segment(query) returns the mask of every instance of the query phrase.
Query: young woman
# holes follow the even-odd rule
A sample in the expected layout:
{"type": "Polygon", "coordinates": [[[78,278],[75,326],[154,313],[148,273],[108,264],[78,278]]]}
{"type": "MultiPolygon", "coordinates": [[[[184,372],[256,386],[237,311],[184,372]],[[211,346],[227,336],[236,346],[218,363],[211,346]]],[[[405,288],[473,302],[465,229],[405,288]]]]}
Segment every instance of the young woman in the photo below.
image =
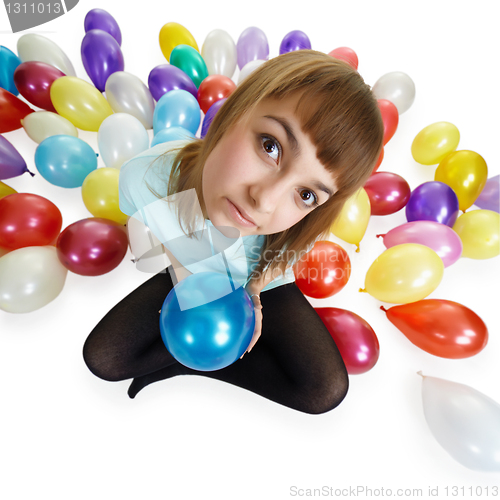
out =
{"type": "MultiPolygon", "coordinates": [[[[330,227],[346,200],[361,187],[372,172],[382,146],[383,126],[376,99],[359,74],[345,63],[319,52],[304,50],[285,54],[266,62],[240,84],[216,115],[205,138],[185,143],[163,143],[131,160],[122,169],[120,179],[120,208],[130,216],[160,198],[195,190],[203,218],[218,228],[231,227],[239,231],[246,249],[252,248],[257,258],[250,264],[234,268],[235,277],[243,280],[256,308],[256,328],[246,355],[225,369],[208,372],[195,371],[178,363],[165,348],[160,336],[159,311],[173,284],[193,272],[207,269],[202,265],[183,265],[184,256],[167,245],[166,252],[173,266],[172,273],[159,273],[126,297],[109,312],[91,333],[84,346],[84,359],[92,372],[103,379],[113,381],[134,378],[129,390],[131,399],[149,383],[183,374],[196,374],[228,382],[300,411],[311,413],[323,413],[337,406],[345,397],[348,387],[347,372],[333,340],[313,308],[294,283],[291,265],[317,241],[328,236],[330,227]]],[[[165,233],[177,234],[180,226],[187,235],[196,228],[196,216],[184,217],[176,207],[177,227],[172,226],[173,217],[165,217],[165,233]]]]}

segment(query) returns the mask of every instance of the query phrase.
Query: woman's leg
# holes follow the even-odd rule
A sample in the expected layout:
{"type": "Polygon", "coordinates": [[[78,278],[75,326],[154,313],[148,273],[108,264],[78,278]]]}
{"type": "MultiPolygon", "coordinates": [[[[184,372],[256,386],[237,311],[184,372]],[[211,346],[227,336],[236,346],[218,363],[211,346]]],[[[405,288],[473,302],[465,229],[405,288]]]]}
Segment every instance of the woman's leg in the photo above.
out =
{"type": "Polygon", "coordinates": [[[129,389],[129,394],[132,398],[144,387],[153,382],[181,374],[194,374],[213,378],[230,383],[254,392],[283,405],[308,413],[323,413],[337,406],[345,397],[348,386],[348,378],[344,363],[334,342],[319,316],[295,284],[287,284],[262,293],[261,298],[263,306],[263,329],[261,337],[251,352],[224,369],[208,372],[192,370],[179,364],[168,366],[158,371],[135,379],[129,389]]]}
{"type": "Polygon", "coordinates": [[[173,364],[178,364],[165,347],[161,339],[159,325],[159,312],[167,295],[173,286],[169,272],[163,272],[154,276],[132,292],[114,307],[109,312],[97,325],[86,340],[83,351],[84,359],[90,370],[97,376],[106,380],[115,381],[138,377],[158,370],[173,364]]]}

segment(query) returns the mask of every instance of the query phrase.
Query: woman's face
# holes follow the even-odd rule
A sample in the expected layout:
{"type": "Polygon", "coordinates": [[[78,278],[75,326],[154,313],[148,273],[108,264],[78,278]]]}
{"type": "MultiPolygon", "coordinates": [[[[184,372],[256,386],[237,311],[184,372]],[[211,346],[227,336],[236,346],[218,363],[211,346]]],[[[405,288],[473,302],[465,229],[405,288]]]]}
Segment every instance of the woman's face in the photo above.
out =
{"type": "Polygon", "coordinates": [[[215,226],[231,226],[237,228],[242,236],[274,234],[285,230],[296,224],[316,207],[326,202],[337,189],[333,178],[316,157],[316,148],[302,131],[299,122],[294,113],[299,96],[293,96],[279,101],[269,99],[262,102],[225,134],[210,154],[204,166],[202,182],[203,196],[208,217],[215,226]]]}

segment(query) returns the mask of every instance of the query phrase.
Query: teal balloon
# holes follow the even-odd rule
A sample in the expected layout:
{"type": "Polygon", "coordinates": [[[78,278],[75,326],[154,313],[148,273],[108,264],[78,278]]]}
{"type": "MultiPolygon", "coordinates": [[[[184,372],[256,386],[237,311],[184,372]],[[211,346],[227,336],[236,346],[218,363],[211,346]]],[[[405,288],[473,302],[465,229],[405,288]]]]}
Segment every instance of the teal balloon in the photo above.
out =
{"type": "Polygon", "coordinates": [[[54,185],[67,188],[81,187],[88,174],[97,168],[97,156],[91,146],[84,141],[76,137],[68,135],[54,135],[43,140],[38,146],[35,152],[35,164],[42,177],[54,185]]]}
{"type": "Polygon", "coordinates": [[[160,98],[155,107],[153,117],[153,129],[155,137],[160,130],[171,127],[183,127],[193,134],[196,134],[201,120],[201,113],[199,105],[196,99],[190,92],[179,89],[175,89],[167,92],[160,98]]]}
{"type": "Polygon", "coordinates": [[[9,49],[4,46],[0,46],[0,87],[1,87],[15,95],[19,95],[19,92],[14,82],[14,73],[16,69],[21,63],[20,58],[9,49]]]}
{"type": "Polygon", "coordinates": [[[253,305],[247,291],[226,275],[210,272],[194,273],[179,282],[168,294],[163,304],[160,315],[160,330],[162,339],[166,347],[175,359],[189,368],[200,371],[211,371],[221,369],[228,366],[240,358],[250,344],[255,326],[255,317],[253,305]]]}
{"type": "Polygon", "coordinates": [[[182,127],[170,127],[161,130],[155,135],[151,143],[151,147],[161,143],[178,140],[187,140],[192,139],[195,137],[193,133],[186,129],[182,127]]]}
{"type": "Polygon", "coordinates": [[[206,64],[200,53],[191,46],[180,44],[173,49],[170,56],[170,64],[184,71],[191,79],[197,88],[199,87],[201,83],[209,74],[206,64]]]}

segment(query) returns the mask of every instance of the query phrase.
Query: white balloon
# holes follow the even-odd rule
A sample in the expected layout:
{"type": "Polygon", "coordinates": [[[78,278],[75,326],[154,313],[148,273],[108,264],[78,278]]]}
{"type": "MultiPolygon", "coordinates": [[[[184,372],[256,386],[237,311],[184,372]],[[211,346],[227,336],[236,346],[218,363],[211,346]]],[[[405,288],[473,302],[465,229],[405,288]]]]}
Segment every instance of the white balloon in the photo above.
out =
{"type": "Polygon", "coordinates": [[[201,54],[206,64],[210,75],[215,74],[220,74],[232,78],[237,65],[237,51],[235,43],[231,36],[225,30],[217,29],[210,32],[207,36],[203,44],[201,54]]]}
{"type": "Polygon", "coordinates": [[[67,270],[58,259],[56,247],[50,246],[34,246],[21,248],[10,252],[0,258],[0,309],[7,312],[16,313],[32,312],[46,305],[57,297],[63,288],[67,274],[67,270]]]}
{"type": "Polygon", "coordinates": [[[164,270],[170,265],[170,261],[164,251],[162,244],[150,229],[142,222],[133,217],[130,217],[127,224],[128,237],[130,249],[134,256],[134,262],[139,271],[156,274],[164,270]]]}
{"type": "Polygon", "coordinates": [[[108,78],[105,87],[106,98],[115,113],[127,113],[138,119],[147,130],[153,128],[153,116],[155,104],[154,100],[148,87],[135,75],[122,71],[113,72],[108,78]]]}
{"type": "Polygon", "coordinates": [[[469,386],[434,377],[423,376],[420,372],[423,377],[422,393],[425,418],[432,433],[441,446],[456,460],[467,468],[482,471],[500,471],[500,405],[492,399],[469,386]]]}
{"type": "Polygon", "coordinates": [[[413,80],[406,74],[402,72],[392,72],[386,74],[379,78],[373,87],[373,92],[377,99],[383,99],[388,100],[396,106],[400,115],[409,109],[413,103],[415,98],[415,86],[413,80]]]}
{"type": "Polygon", "coordinates": [[[241,70],[239,74],[238,84],[239,84],[256,69],[266,61],[262,60],[254,60],[249,62],[241,69],[241,70]]]}
{"type": "Polygon", "coordinates": [[[22,62],[33,61],[39,61],[53,66],[63,72],[67,76],[76,76],[76,73],[70,60],[63,50],[53,41],[41,35],[29,33],[21,36],[18,40],[17,45],[18,55],[22,62]]]}
{"type": "Polygon", "coordinates": [[[78,130],[69,120],[56,113],[45,111],[38,111],[33,113],[28,114],[25,118],[21,120],[22,125],[30,138],[35,142],[40,143],[47,138],[54,135],[70,135],[78,138],[78,130]]]}
{"type": "Polygon", "coordinates": [[[123,163],[149,148],[149,137],[147,131],[139,120],[130,114],[124,113],[114,113],[103,120],[98,131],[98,143],[99,151],[104,162],[107,167],[120,169],[123,163]]]}

